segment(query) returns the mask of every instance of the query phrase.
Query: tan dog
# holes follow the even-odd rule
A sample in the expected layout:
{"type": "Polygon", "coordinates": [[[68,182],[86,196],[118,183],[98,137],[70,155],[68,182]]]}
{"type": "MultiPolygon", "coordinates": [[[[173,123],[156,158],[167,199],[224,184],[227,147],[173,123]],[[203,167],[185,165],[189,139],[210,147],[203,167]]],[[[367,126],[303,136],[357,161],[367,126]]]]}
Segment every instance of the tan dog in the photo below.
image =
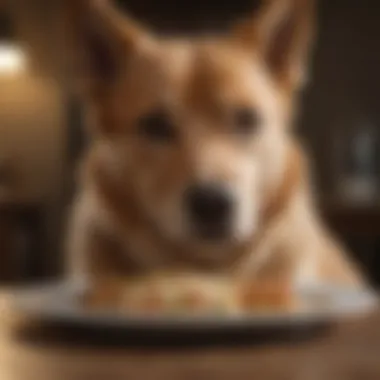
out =
{"type": "Polygon", "coordinates": [[[75,203],[69,243],[72,270],[76,273],[89,275],[96,283],[103,284],[124,278],[132,273],[147,273],[169,269],[179,269],[234,274],[241,278],[283,278],[293,282],[306,281],[329,281],[354,285],[361,284],[361,278],[342,251],[324,230],[314,210],[305,158],[291,130],[297,93],[306,79],[304,68],[312,35],[312,3],[307,0],[288,0],[266,1],[259,12],[239,25],[226,37],[194,40],[168,39],[156,37],[119,13],[107,1],[71,0],[69,8],[70,24],[77,50],[76,62],[83,95],[88,107],[93,140],[83,162],[79,194],[75,203]]]}

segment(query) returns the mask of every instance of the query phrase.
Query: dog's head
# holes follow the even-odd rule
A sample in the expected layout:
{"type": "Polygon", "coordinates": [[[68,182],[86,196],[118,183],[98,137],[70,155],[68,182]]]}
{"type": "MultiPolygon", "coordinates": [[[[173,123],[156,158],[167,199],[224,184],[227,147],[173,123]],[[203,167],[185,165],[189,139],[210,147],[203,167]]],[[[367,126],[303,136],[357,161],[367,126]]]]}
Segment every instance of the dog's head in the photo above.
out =
{"type": "Polygon", "coordinates": [[[166,237],[183,241],[197,241],[201,243],[242,241],[255,233],[268,198],[284,172],[288,129],[293,112],[293,100],[305,77],[304,68],[311,32],[311,0],[267,0],[260,11],[240,24],[224,37],[194,40],[161,38],[150,33],[111,7],[108,1],[94,0],[71,0],[71,18],[76,42],[80,44],[81,77],[85,96],[91,108],[95,126],[93,133],[102,146],[104,164],[127,192],[133,191],[135,201],[140,204],[142,212],[157,226],[166,237]]]}

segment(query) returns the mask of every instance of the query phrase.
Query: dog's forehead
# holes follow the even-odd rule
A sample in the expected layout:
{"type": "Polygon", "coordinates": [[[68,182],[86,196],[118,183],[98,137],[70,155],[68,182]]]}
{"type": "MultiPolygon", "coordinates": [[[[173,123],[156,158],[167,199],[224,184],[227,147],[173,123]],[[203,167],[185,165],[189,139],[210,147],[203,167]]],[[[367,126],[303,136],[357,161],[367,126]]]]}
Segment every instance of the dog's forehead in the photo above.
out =
{"type": "Polygon", "coordinates": [[[267,91],[270,85],[263,70],[254,54],[249,54],[245,51],[219,41],[174,41],[164,42],[153,52],[137,60],[130,75],[134,82],[138,82],[145,87],[157,87],[163,97],[165,92],[185,102],[197,100],[207,101],[214,100],[218,97],[227,102],[236,100],[249,101],[256,96],[255,93],[261,93],[267,91]]]}
{"type": "Polygon", "coordinates": [[[216,103],[227,106],[235,103],[248,104],[255,102],[258,95],[262,90],[264,74],[261,70],[260,66],[254,55],[224,43],[218,44],[204,44],[195,49],[193,61],[188,76],[189,80],[185,89],[186,97],[186,101],[198,105],[216,103]]]}
{"type": "Polygon", "coordinates": [[[234,48],[230,45],[217,41],[189,41],[172,41],[162,44],[156,57],[157,63],[169,77],[178,77],[192,79],[201,75],[204,79],[212,77],[215,84],[217,79],[220,81],[230,78],[238,79],[238,74],[243,71],[246,75],[252,73],[253,57],[240,49],[234,48]]]}
{"type": "Polygon", "coordinates": [[[116,94],[116,105],[129,103],[130,107],[121,111],[133,119],[158,107],[164,106],[172,111],[183,115],[188,113],[209,115],[217,109],[221,110],[236,106],[246,106],[258,108],[267,114],[273,113],[277,105],[277,93],[263,66],[253,52],[248,52],[240,49],[223,41],[206,41],[175,40],[162,42],[153,50],[142,52],[127,64],[126,79],[119,82],[120,87],[116,94]]]}

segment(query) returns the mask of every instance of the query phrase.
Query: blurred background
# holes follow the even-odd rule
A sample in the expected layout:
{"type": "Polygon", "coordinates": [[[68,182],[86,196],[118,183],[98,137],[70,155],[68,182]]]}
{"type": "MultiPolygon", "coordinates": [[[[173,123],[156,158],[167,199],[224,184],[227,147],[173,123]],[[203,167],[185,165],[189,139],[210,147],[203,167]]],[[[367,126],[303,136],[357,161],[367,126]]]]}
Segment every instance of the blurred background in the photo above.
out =
{"type": "MultiPolygon", "coordinates": [[[[61,275],[63,258],[62,244],[66,214],[74,188],[73,181],[74,168],[86,142],[82,127],[81,104],[70,92],[62,69],[65,37],[62,32],[61,13],[62,0],[0,0],[0,284],[36,281],[61,275]]],[[[349,248],[375,285],[380,283],[380,50],[380,2],[375,0],[319,0],[318,13],[318,39],[311,63],[312,81],[302,95],[303,111],[296,129],[311,153],[318,198],[325,221],[349,248]]],[[[249,0],[220,1],[216,0],[128,0],[119,2],[120,6],[159,32],[195,34],[226,30],[228,26],[248,11],[257,8],[259,1],[249,0]]]]}

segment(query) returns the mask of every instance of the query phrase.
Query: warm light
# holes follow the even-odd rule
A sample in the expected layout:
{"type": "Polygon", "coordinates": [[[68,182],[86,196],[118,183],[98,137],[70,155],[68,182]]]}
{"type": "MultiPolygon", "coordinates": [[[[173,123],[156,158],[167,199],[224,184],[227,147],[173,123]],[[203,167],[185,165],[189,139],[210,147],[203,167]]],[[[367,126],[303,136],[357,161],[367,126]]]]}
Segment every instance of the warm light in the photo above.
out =
{"type": "Polygon", "coordinates": [[[10,44],[0,44],[0,75],[9,75],[19,73],[23,71],[25,67],[25,56],[22,50],[18,47],[14,45],[10,44]]]}

